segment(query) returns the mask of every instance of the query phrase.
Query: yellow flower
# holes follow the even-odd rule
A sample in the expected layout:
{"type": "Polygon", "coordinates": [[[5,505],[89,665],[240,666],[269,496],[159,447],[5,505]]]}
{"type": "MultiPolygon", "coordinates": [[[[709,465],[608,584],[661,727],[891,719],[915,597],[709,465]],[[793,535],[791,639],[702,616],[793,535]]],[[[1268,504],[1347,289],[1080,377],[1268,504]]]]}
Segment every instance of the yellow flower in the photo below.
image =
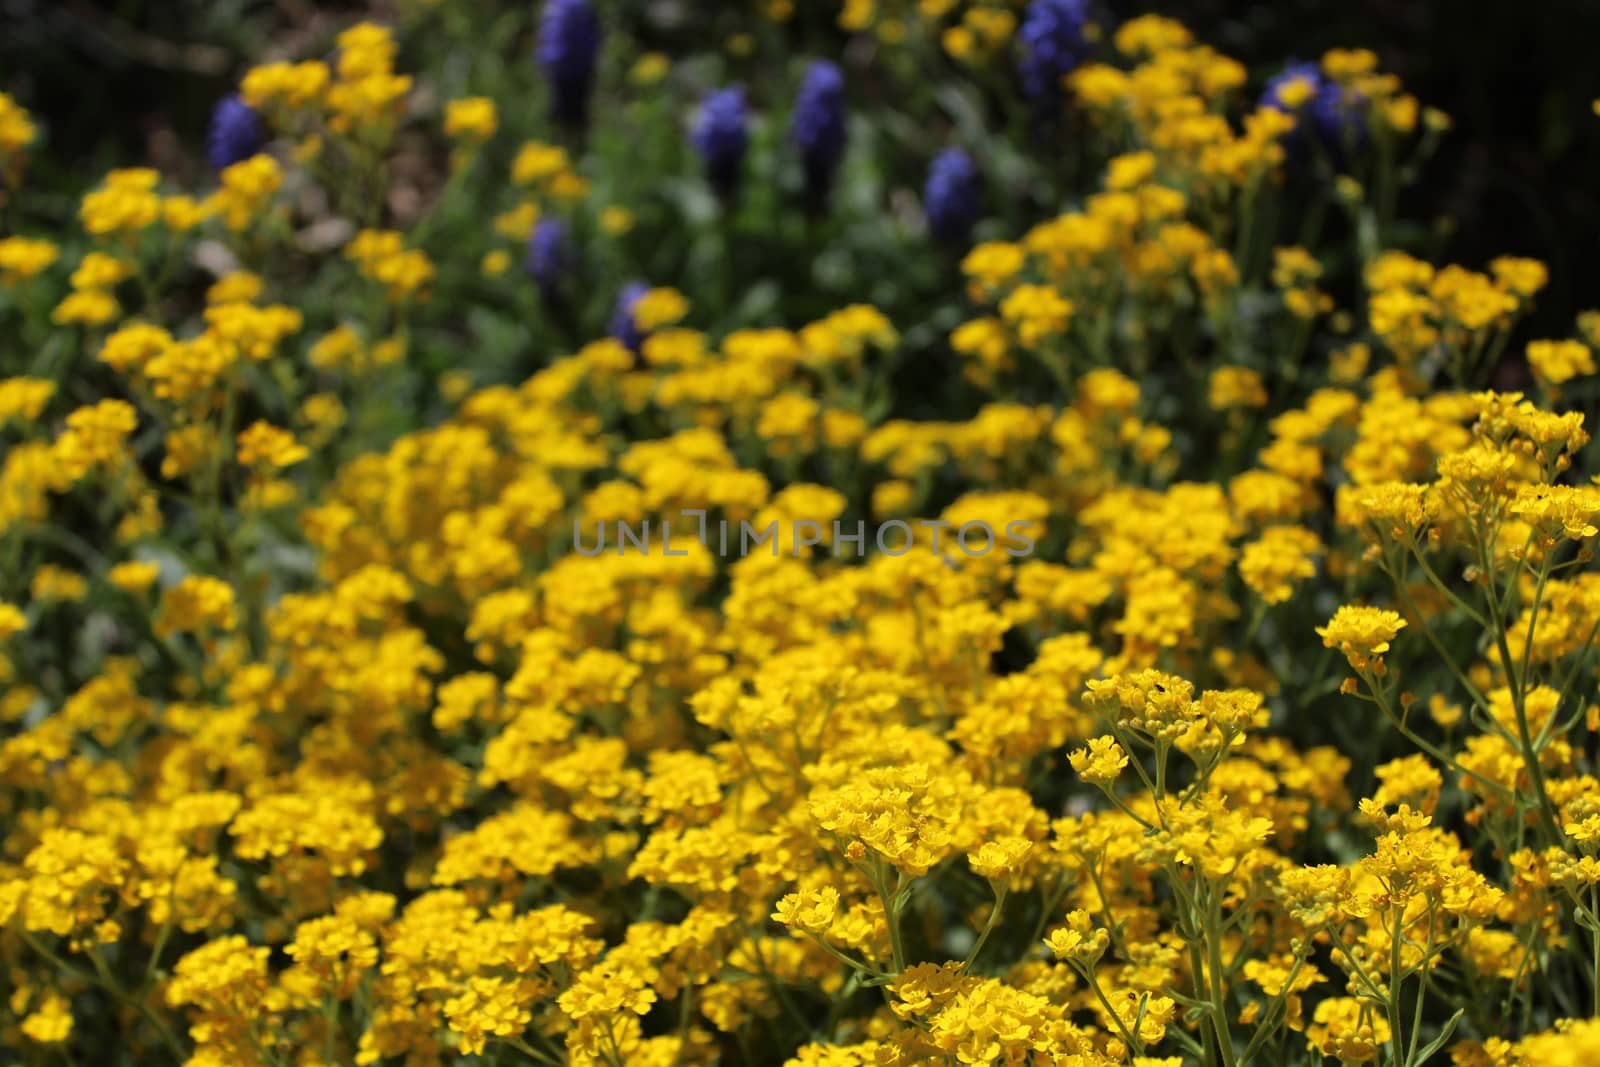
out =
{"type": "Polygon", "coordinates": [[[0,151],[8,155],[18,155],[31,145],[36,135],[36,128],[27,111],[15,102],[14,98],[0,91],[0,151]]]}
{"type": "Polygon", "coordinates": [[[1000,304],[1001,318],[1015,329],[1020,343],[1027,348],[1035,348],[1047,339],[1065,331],[1074,310],[1074,304],[1050,286],[1032,284],[1018,285],[1000,304]]]}
{"type": "Polygon", "coordinates": [[[825,886],[814,892],[800,892],[787,894],[778,903],[771,919],[786,926],[790,926],[807,933],[821,935],[826,934],[838,915],[840,895],[837,889],[832,886],[825,886]]]}
{"type": "Polygon", "coordinates": [[[300,416],[310,429],[314,439],[325,439],[343,425],[348,415],[341,400],[333,393],[317,393],[307,398],[301,405],[300,416]]]}
{"type": "Polygon", "coordinates": [[[1192,39],[1191,32],[1175,20],[1157,15],[1141,15],[1127,21],[1118,28],[1113,38],[1116,49],[1127,56],[1159,55],[1188,45],[1192,39]]]}
{"type": "Polygon", "coordinates": [[[134,233],[156,223],[161,215],[161,197],[154,191],[159,179],[157,172],[147,168],[113,170],[106,176],[103,187],[84,196],[80,209],[80,216],[86,231],[95,236],[106,236],[122,233],[134,233]]]}
{"type": "Polygon", "coordinates": [[[58,325],[69,325],[102,326],[115,318],[122,312],[118,301],[110,292],[102,290],[79,290],[70,294],[60,302],[52,312],[51,320],[58,325]]]}
{"type": "Polygon", "coordinates": [[[285,338],[299,331],[303,323],[303,315],[298,309],[285,305],[258,307],[245,303],[213,304],[203,313],[211,334],[250,361],[260,363],[270,359],[285,338]]]}
{"type": "Polygon", "coordinates": [[[1008,242],[993,241],[980,244],[971,250],[962,261],[961,270],[970,279],[975,299],[982,300],[991,292],[1017,275],[1025,265],[1025,253],[1021,246],[1008,242]]]}
{"type": "Polygon", "coordinates": [[[264,214],[282,183],[282,174],[278,164],[271,156],[261,154],[233,164],[223,170],[220,176],[221,188],[213,195],[208,207],[221,215],[228,229],[237,232],[246,230],[264,214]]]}
{"type": "Polygon", "coordinates": [[[209,218],[214,206],[211,202],[198,200],[186,195],[176,195],[162,199],[162,219],[165,226],[176,233],[183,233],[195,228],[209,218]]]}
{"type": "Polygon", "coordinates": [[[1086,967],[1092,966],[1104,953],[1109,945],[1109,934],[1105,930],[1095,928],[1088,912],[1080,909],[1066,915],[1067,925],[1050,932],[1044,943],[1058,959],[1086,967]]]}
{"type": "Polygon", "coordinates": [[[1033,846],[1033,842],[1023,836],[1005,835],[984,843],[974,852],[969,852],[968,861],[974,873],[992,882],[1005,883],[1012,881],[1020,873],[1033,846]]]}
{"type": "Polygon", "coordinates": [[[1129,758],[1114,738],[1108,735],[1090,739],[1088,747],[1075,750],[1069,754],[1069,760],[1075,772],[1085,781],[1098,786],[1107,786],[1116,780],[1121,770],[1127,766],[1129,758]]]}
{"type": "Polygon", "coordinates": [[[1155,175],[1156,159],[1154,153],[1147,151],[1138,151],[1117,156],[1108,161],[1105,180],[1105,187],[1110,190],[1125,190],[1134,188],[1150,180],[1155,175]]]}
{"type": "Polygon", "coordinates": [[[1322,553],[1323,545],[1314,533],[1300,526],[1274,526],[1267,529],[1259,539],[1245,546],[1237,569],[1246,585],[1268,604],[1282,603],[1290,598],[1295,584],[1317,574],[1314,558],[1322,553]]]}
{"type": "Polygon", "coordinates": [[[70,283],[75,290],[108,290],[132,275],[132,267],[124,261],[100,252],[89,252],[82,260],[71,276],[70,283]]]}
{"type": "Polygon", "coordinates": [[[435,274],[433,263],[423,250],[404,248],[404,235],[396,231],[370,229],[359,232],[346,247],[345,256],[356,263],[362,276],[385,285],[390,301],[398,304],[423,297],[435,274]]]}
{"type": "Polygon", "coordinates": [[[20,1028],[23,1034],[38,1044],[59,1044],[65,1042],[71,1034],[74,1022],[69,1001],[59,994],[51,992],[45,995],[39,1005],[22,1021],[20,1028]]]}
{"type": "Polygon", "coordinates": [[[56,245],[46,240],[15,236],[0,240],[0,284],[10,286],[37,275],[50,267],[59,258],[59,250],[56,245]]]}
{"type": "Polygon", "coordinates": [[[1334,997],[1320,1002],[1314,1012],[1314,1024],[1305,1030],[1307,1043],[1314,1051],[1345,1063],[1359,1064],[1376,1060],[1380,1049],[1392,1038],[1390,1026],[1379,1005],[1352,997],[1334,997]]]}
{"type": "Polygon", "coordinates": [[[1575,340],[1554,341],[1541,340],[1529,342],[1526,351],[1527,359],[1536,377],[1547,385],[1560,385],[1580,375],[1595,374],[1596,368],[1592,353],[1587,345],[1575,340]]]}
{"type": "Polygon", "coordinates": [[[1325,647],[1336,648],[1345,655],[1351,666],[1358,671],[1365,671],[1370,663],[1376,660],[1381,675],[1382,654],[1389,650],[1391,642],[1407,624],[1397,612],[1358,605],[1346,605],[1339,608],[1326,626],[1316,628],[1316,633],[1321,636],[1325,647]]]}
{"type": "Polygon", "coordinates": [[[258,299],[264,290],[264,281],[260,276],[250,271],[235,270],[220,278],[206,290],[206,301],[207,305],[242,304],[252,303],[258,299]]]}
{"type": "Polygon", "coordinates": [[[511,254],[506,249],[495,249],[485,254],[480,264],[480,270],[486,277],[497,277],[504,274],[511,267],[511,254]]]}
{"type": "Polygon", "coordinates": [[[68,415],[66,428],[55,443],[55,456],[70,479],[78,480],[98,468],[116,468],[127,458],[126,441],[138,426],[138,414],[131,404],[120,400],[103,400],[96,404],[78,409],[68,415]]]}
{"type": "Polygon", "coordinates": [[[488,1037],[512,1037],[525,1031],[532,1021],[532,1008],[539,991],[539,984],[530,980],[493,977],[473,977],[466,981],[459,992],[444,1001],[443,1011],[450,1029],[461,1034],[461,1051],[470,1055],[483,1053],[488,1037]]]}
{"type": "Polygon", "coordinates": [[[278,106],[290,111],[301,110],[320,100],[330,80],[330,70],[324,62],[312,60],[298,63],[278,62],[255,67],[246,73],[241,83],[241,98],[253,108],[270,111],[278,106]]]}
{"type": "Polygon", "coordinates": [[[634,305],[633,316],[635,325],[641,332],[651,333],[679,322],[689,311],[688,303],[681,293],[671,288],[653,288],[644,293],[634,305]]]}
{"type": "Polygon", "coordinates": [[[163,594],[155,628],[158,635],[165,636],[180,632],[199,632],[214,629],[230,632],[236,626],[237,620],[233,589],[220,579],[199,575],[188,575],[163,594]]]}
{"type": "Polygon", "coordinates": [[[1315,96],[1317,88],[1313,80],[1307,77],[1297,76],[1285,81],[1278,91],[1278,100],[1286,108],[1292,111],[1297,111],[1315,96]]]}
{"type": "Polygon", "coordinates": [[[0,379],[0,426],[12,421],[31,422],[39,418],[56,394],[56,383],[46,379],[20,377],[0,379]]]}
{"type": "Polygon", "coordinates": [[[0,641],[5,641],[26,629],[26,618],[22,611],[16,605],[0,600],[0,641]]]}
{"type": "Polygon", "coordinates": [[[970,61],[978,51],[978,39],[971,29],[965,26],[954,26],[944,30],[941,36],[941,46],[952,59],[963,62],[970,61]]]}
{"type": "Polygon", "coordinates": [[[1520,489],[1510,508],[1512,514],[1524,520],[1544,535],[1546,547],[1553,547],[1560,537],[1580,541],[1596,536],[1600,529],[1595,525],[1600,519],[1600,488],[1588,486],[1527,486],[1520,489]]]}
{"type": "Polygon", "coordinates": [[[468,97],[448,102],[446,106],[444,131],[447,136],[462,141],[480,143],[492,137],[497,129],[498,121],[494,100],[486,97],[468,97]]]}
{"type": "Polygon", "coordinates": [[[1497,283],[1508,291],[1523,299],[1531,297],[1547,285],[1549,278],[1548,270],[1544,263],[1528,258],[1504,256],[1490,261],[1490,270],[1497,283]]]}
{"type": "Polygon", "coordinates": [[[288,431],[275,427],[263,421],[258,421],[237,435],[237,460],[243,466],[265,469],[280,469],[299,463],[309,455],[309,451],[297,442],[288,431]]]}
{"type": "Polygon", "coordinates": [[[128,561],[114,566],[107,572],[107,580],[113,585],[126,592],[137,594],[145,591],[155,584],[160,575],[160,565],[152,561],[128,561]]]}
{"type": "Polygon", "coordinates": [[[1305,286],[1321,277],[1323,270],[1321,263],[1306,249],[1298,247],[1280,247],[1274,249],[1272,279],[1277,287],[1287,289],[1305,286]]]}
{"type": "Polygon", "coordinates": [[[512,181],[519,185],[529,185],[546,183],[560,174],[570,169],[570,161],[564,148],[540,142],[527,142],[521,148],[513,161],[512,170],[512,181]]]}
{"type": "Polygon", "coordinates": [[[646,87],[655,85],[667,76],[671,69],[671,58],[661,52],[644,52],[636,59],[629,73],[629,79],[635,86],[646,87]]]}
{"type": "Polygon", "coordinates": [[[1269,398],[1260,373],[1249,368],[1233,366],[1222,366],[1212,371],[1209,383],[1208,401],[1211,407],[1219,411],[1266,406],[1269,398]]]}

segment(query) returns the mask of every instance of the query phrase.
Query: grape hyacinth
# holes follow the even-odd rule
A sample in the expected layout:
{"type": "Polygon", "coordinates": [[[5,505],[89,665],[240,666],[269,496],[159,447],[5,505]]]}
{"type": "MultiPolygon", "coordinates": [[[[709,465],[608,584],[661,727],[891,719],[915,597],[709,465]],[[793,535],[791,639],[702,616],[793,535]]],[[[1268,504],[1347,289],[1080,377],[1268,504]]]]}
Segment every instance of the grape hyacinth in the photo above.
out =
{"type": "Polygon", "coordinates": [[[970,155],[963,148],[953,147],[940,152],[931,165],[924,192],[924,208],[930,231],[937,242],[956,245],[967,243],[981,212],[981,192],[977,168],[970,155]]]}
{"type": "Polygon", "coordinates": [[[1320,137],[1339,152],[1343,151],[1347,139],[1360,144],[1367,136],[1366,119],[1363,111],[1364,101],[1359,95],[1329,79],[1312,103],[1312,119],[1320,137]]]}
{"type": "Polygon", "coordinates": [[[635,321],[634,310],[639,301],[650,289],[649,285],[641,281],[635,281],[625,284],[620,293],[608,329],[610,336],[621,343],[637,356],[640,352],[644,338],[635,321]]]}
{"type": "Polygon", "coordinates": [[[834,176],[845,149],[847,135],[843,72],[834,62],[819,59],[808,67],[797,94],[791,124],[791,139],[799,151],[804,173],[805,200],[809,209],[816,213],[824,208],[829,197],[834,176]]]}
{"type": "Polygon", "coordinates": [[[1024,94],[1037,105],[1054,102],[1062,93],[1061,79],[1080,65],[1088,55],[1088,45],[1085,35],[1088,13],[1086,0],[1032,0],[1026,10],[1018,35],[1021,50],[1020,73],[1024,94]]]}
{"type": "Polygon", "coordinates": [[[691,142],[705,164],[708,180],[719,197],[727,202],[736,194],[749,138],[744,88],[733,86],[714,93],[705,101],[691,134],[691,142]]]}
{"type": "MultiPolygon", "coordinates": [[[[1316,61],[1290,62],[1268,81],[1261,97],[1261,106],[1288,113],[1303,111],[1310,120],[1310,128],[1324,145],[1335,154],[1342,152],[1347,134],[1359,141],[1365,134],[1365,121],[1360,111],[1359,100],[1323,73],[1316,61]],[[1287,95],[1290,85],[1301,80],[1311,87],[1310,99],[1302,101],[1292,99],[1287,95]]],[[[1297,129],[1289,138],[1291,151],[1302,145],[1303,129],[1297,129]]]]}
{"type": "Polygon", "coordinates": [[[207,156],[212,168],[219,171],[258,154],[267,142],[267,131],[260,114],[237,95],[229,95],[220,100],[213,111],[207,139],[207,156]]]}
{"type": "Polygon", "coordinates": [[[538,286],[543,297],[551,302],[559,299],[561,283],[571,267],[569,229],[565,223],[555,218],[543,218],[535,227],[530,237],[523,265],[524,271],[538,286]]]}
{"type": "Polygon", "coordinates": [[[590,96],[597,68],[601,36],[599,18],[589,0],[548,0],[542,19],[537,46],[537,60],[549,80],[551,91],[551,111],[553,120],[568,127],[582,127],[587,120],[590,96]]]}

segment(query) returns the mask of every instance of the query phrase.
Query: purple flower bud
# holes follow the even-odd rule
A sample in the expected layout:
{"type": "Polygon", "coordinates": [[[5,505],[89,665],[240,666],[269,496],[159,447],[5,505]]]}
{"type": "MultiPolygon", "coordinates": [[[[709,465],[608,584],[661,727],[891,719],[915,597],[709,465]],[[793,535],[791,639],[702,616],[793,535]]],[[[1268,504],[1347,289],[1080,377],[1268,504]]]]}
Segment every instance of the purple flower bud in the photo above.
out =
{"type": "Polygon", "coordinates": [[[635,354],[639,354],[644,338],[635,321],[634,310],[639,301],[651,288],[643,281],[634,281],[626,284],[620,292],[609,326],[609,334],[635,354]]]}
{"type": "Polygon", "coordinates": [[[718,196],[725,200],[730,199],[737,191],[741,171],[749,140],[744,89],[738,85],[714,93],[704,102],[691,134],[691,142],[704,161],[708,179],[718,196]]]}
{"type": "Polygon", "coordinates": [[[215,170],[220,171],[233,164],[252,157],[261,151],[267,140],[266,128],[258,112],[236,95],[229,95],[220,100],[213,111],[207,139],[208,160],[215,170]]]}
{"type": "Polygon", "coordinates": [[[924,193],[924,209],[930,231],[937,241],[948,244],[964,244],[970,239],[971,231],[981,215],[981,188],[977,168],[970,155],[963,148],[951,147],[941,152],[932,162],[924,193]]]}
{"type": "Polygon", "coordinates": [[[835,172],[845,150],[847,136],[844,74],[832,61],[818,60],[809,66],[797,93],[791,124],[791,139],[799,151],[805,176],[806,201],[818,209],[826,203],[835,172]]]}
{"type": "Polygon", "coordinates": [[[525,273],[536,283],[545,297],[550,300],[556,296],[561,283],[571,267],[569,228],[560,219],[547,217],[540,220],[530,236],[523,265],[525,273]]]}
{"type": "Polygon", "coordinates": [[[589,0],[548,0],[543,13],[536,52],[537,60],[549,80],[551,91],[551,110],[554,121],[570,127],[581,127],[587,120],[589,100],[598,64],[601,35],[599,19],[589,0]]]}
{"type": "MultiPolygon", "coordinates": [[[[1310,120],[1309,129],[1336,158],[1343,150],[1347,137],[1359,141],[1365,137],[1366,125],[1362,100],[1323,73],[1319,64],[1313,61],[1289,63],[1266,83],[1260,102],[1261,106],[1287,113],[1300,112],[1310,120]],[[1311,86],[1311,97],[1291,107],[1284,95],[1288,85],[1301,80],[1311,86]]],[[[1289,136],[1287,143],[1292,153],[1298,153],[1304,146],[1305,129],[1301,127],[1289,136]]]]}
{"type": "Polygon", "coordinates": [[[1085,35],[1088,13],[1086,0],[1033,0],[1027,7],[1018,35],[1021,52],[1019,70],[1025,96],[1036,104],[1055,102],[1062,93],[1061,79],[1080,65],[1088,55],[1088,44],[1085,35]]]}

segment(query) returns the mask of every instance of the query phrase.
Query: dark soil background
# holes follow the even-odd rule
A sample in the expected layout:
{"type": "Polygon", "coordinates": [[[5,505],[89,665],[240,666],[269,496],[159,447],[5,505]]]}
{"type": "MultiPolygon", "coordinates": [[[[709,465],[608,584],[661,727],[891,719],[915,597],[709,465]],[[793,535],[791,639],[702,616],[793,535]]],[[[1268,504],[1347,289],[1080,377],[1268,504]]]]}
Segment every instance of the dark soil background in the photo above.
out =
{"type": "Polygon", "coordinates": [[[1592,112],[1600,87],[1595,41],[1600,40],[1600,0],[1454,0],[1278,0],[1253,4],[1234,0],[1187,0],[1141,7],[1180,18],[1204,40],[1263,74],[1283,58],[1315,58],[1330,47],[1368,47],[1424,103],[1450,113],[1455,125],[1418,184],[1402,198],[1400,217],[1427,223],[1445,220],[1444,258],[1476,269],[1502,253],[1545,260],[1553,277],[1524,336],[1568,336],[1576,312],[1600,305],[1600,247],[1600,118],[1592,112]]]}

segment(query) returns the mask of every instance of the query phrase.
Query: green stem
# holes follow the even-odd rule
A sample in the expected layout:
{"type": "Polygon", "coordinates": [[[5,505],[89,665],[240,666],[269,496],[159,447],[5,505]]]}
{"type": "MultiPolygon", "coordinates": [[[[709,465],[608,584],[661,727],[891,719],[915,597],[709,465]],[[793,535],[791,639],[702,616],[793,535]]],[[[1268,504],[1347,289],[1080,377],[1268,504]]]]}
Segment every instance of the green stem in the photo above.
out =
{"type": "Polygon", "coordinates": [[[962,973],[966,973],[975,961],[998,923],[999,917],[1007,896],[1007,887],[1001,886],[995,890],[995,903],[981,932],[961,964],[962,973]]]}
{"type": "Polygon", "coordinates": [[[1592,940],[1592,1015],[1600,1018],[1600,887],[1590,886],[1590,913],[1595,922],[1595,927],[1591,930],[1592,940]]]}
{"type": "Polygon", "coordinates": [[[1392,917],[1389,984],[1386,1004],[1391,1032],[1391,1048],[1392,1062],[1398,1067],[1401,1063],[1402,1036],[1400,996],[1403,937],[1403,904],[1392,909],[1392,917]]]}
{"type": "MultiPolygon", "coordinates": [[[[1560,843],[1563,839],[1550,798],[1528,720],[1524,689],[1526,678],[1518,676],[1494,591],[1491,586],[1486,597],[1493,631],[1499,650],[1503,667],[1507,674],[1516,722],[1519,742],[1538,803],[1540,820],[1552,843],[1560,843]]],[[[1540,590],[1543,585],[1545,571],[1541,567],[1540,590]]],[[[1492,573],[1485,564],[1484,574],[1492,573]]],[[[1482,553],[1487,558],[1488,552],[1486,547],[1482,553]]]]}
{"type": "Polygon", "coordinates": [[[504,1043],[516,1049],[535,1061],[557,1067],[563,1067],[558,1061],[538,1051],[517,1036],[513,1035],[502,1039],[504,1043]]]}
{"type": "Polygon", "coordinates": [[[1388,701],[1386,692],[1369,669],[1361,672],[1373,696],[1373,701],[1393,727],[1404,737],[1455,773],[1479,782],[1488,791],[1499,797],[1509,798],[1512,793],[1499,783],[1465,767],[1448,754],[1412,730],[1394,710],[1388,701]]]}
{"type": "Polygon", "coordinates": [[[22,937],[27,944],[62,970],[92,984],[99,984],[115,999],[124,1006],[132,1008],[152,1024],[178,1061],[183,1062],[187,1057],[180,1042],[163,1020],[143,1000],[135,999],[125,992],[115,980],[104,961],[92,950],[87,953],[98,977],[88,975],[66,962],[27,933],[23,932],[22,937]]]}
{"type": "Polygon", "coordinates": [[[902,973],[905,967],[905,956],[898,912],[899,885],[893,894],[889,893],[886,874],[880,860],[874,881],[885,910],[885,920],[888,927],[891,940],[891,954],[893,971],[896,976],[902,973]]]}
{"type": "Polygon", "coordinates": [[[1220,938],[1217,908],[1214,901],[1208,900],[1205,917],[1206,923],[1205,936],[1211,994],[1211,1010],[1214,1034],[1224,1064],[1228,1067],[1236,1067],[1237,1063],[1229,1022],[1226,1011],[1220,938]]]}
{"type": "Polygon", "coordinates": [[[171,890],[169,889],[168,915],[159,932],[141,982],[141,989],[147,987],[157,972],[160,957],[166,945],[174,926],[173,918],[175,910],[174,903],[170,898],[171,890]]]}
{"type": "Polygon", "coordinates": [[[1081,965],[1077,969],[1105,1010],[1107,1014],[1122,1036],[1130,1049],[1136,1054],[1142,1054],[1143,1048],[1142,1044],[1123,1022],[1120,1016],[1104,993],[1094,974],[1092,965],[1081,965]]]}
{"type": "Polygon", "coordinates": [[[675,1067],[682,1064],[685,1050],[687,1046],[689,1026],[692,1017],[693,991],[693,983],[686,982],[680,996],[680,1007],[678,1025],[678,1045],[674,1055],[674,1063],[675,1067]]]}
{"type": "MultiPolygon", "coordinates": [[[[1490,706],[1486,698],[1445,649],[1431,627],[1423,624],[1421,627],[1424,637],[1476,705],[1485,712],[1489,712],[1490,706]]],[[[1395,571],[1385,568],[1405,606],[1420,621],[1424,621],[1425,617],[1416,603],[1404,581],[1404,576],[1395,571]]]]}

